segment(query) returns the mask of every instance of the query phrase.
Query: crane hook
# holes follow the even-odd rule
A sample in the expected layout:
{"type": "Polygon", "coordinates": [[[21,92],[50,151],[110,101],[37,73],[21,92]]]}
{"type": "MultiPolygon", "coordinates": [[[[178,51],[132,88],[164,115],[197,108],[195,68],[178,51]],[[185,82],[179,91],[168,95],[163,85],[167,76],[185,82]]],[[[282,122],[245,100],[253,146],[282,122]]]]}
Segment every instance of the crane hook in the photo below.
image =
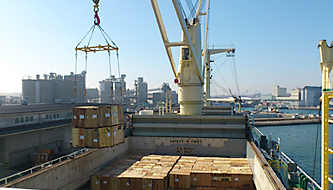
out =
{"type": "Polygon", "coordinates": [[[97,25],[101,24],[100,23],[100,19],[98,15],[99,8],[97,3],[99,2],[97,2],[94,6],[94,10],[95,14],[94,18],[95,18],[94,24],[97,25]]]}
{"type": "Polygon", "coordinates": [[[94,19],[95,17],[94,23],[95,25],[99,25],[100,23],[100,19],[96,11],[95,14],[94,19]]]}

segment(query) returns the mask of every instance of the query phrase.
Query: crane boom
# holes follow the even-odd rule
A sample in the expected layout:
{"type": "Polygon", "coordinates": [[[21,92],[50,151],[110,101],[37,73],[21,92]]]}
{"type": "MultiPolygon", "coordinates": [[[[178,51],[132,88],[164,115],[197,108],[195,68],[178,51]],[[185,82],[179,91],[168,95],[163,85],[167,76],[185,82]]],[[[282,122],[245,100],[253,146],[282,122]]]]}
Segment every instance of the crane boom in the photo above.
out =
{"type": "Polygon", "coordinates": [[[157,0],[151,0],[151,2],[160,31],[166,51],[168,55],[172,69],[176,78],[175,82],[178,84],[178,90],[180,109],[180,115],[201,115],[202,112],[203,98],[202,88],[204,83],[203,79],[202,66],[201,34],[201,24],[198,17],[202,15],[208,16],[209,4],[209,0],[207,2],[207,9],[206,13],[201,13],[200,11],[203,5],[202,0],[200,0],[197,8],[195,17],[189,22],[184,18],[179,0],[172,0],[172,2],[176,12],[178,20],[181,26],[182,32],[182,38],[180,42],[169,42],[158,5],[157,0]],[[171,50],[170,47],[180,47],[181,50],[179,64],[177,73],[171,50]]]}

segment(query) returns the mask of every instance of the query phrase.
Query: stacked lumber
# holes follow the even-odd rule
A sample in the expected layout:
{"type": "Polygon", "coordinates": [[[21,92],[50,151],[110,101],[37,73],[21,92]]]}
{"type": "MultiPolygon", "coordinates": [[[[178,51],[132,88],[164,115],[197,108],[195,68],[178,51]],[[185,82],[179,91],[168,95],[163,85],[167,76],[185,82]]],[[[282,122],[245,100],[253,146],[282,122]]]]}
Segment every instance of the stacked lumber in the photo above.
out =
{"type": "Polygon", "coordinates": [[[212,190],[216,190],[226,188],[230,188],[230,190],[237,189],[255,189],[252,178],[252,172],[249,166],[248,162],[246,158],[232,158],[210,157],[196,157],[182,156],[170,173],[169,187],[175,189],[187,189],[191,188],[212,190]]]}
{"type": "Polygon", "coordinates": [[[119,190],[127,189],[134,190],[138,190],[167,189],[168,187],[168,175],[170,171],[179,158],[179,156],[169,156],[153,155],[149,155],[144,157],[139,161],[135,163],[129,168],[124,172],[118,176],[119,181],[120,179],[121,189],[119,190]]]}
{"type": "Polygon", "coordinates": [[[91,176],[91,190],[106,190],[110,189],[115,190],[158,190],[171,189],[178,190],[182,189],[205,190],[250,190],[255,189],[252,178],[252,173],[246,158],[231,158],[209,157],[181,156],[153,155],[144,156],[138,155],[128,155],[91,176]]]}
{"type": "Polygon", "coordinates": [[[124,125],[125,121],[124,115],[122,109],[122,105],[108,105],[104,106],[87,106],[77,107],[73,108],[72,129],[72,147],[89,147],[96,148],[111,147],[124,142],[124,135],[122,126],[124,125]]]}
{"type": "Polygon", "coordinates": [[[179,158],[179,156],[165,156],[159,155],[137,156],[128,156],[117,161],[117,162],[106,167],[107,169],[103,169],[102,171],[98,172],[91,176],[91,189],[94,190],[104,189],[106,190],[110,189],[115,190],[143,190],[164,189],[168,189],[168,175],[170,171],[179,158]]]}

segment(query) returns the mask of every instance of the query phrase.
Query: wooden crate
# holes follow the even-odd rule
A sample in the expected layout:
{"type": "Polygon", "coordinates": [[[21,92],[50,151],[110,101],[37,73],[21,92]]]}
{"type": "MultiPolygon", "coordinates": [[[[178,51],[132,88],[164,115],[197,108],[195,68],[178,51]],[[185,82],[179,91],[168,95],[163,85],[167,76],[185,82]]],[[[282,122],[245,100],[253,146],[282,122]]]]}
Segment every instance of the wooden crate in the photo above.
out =
{"type": "Polygon", "coordinates": [[[86,132],[84,128],[72,128],[72,146],[75,147],[85,147],[86,145],[86,132]]]}
{"type": "Polygon", "coordinates": [[[100,176],[100,189],[103,190],[107,190],[111,188],[111,179],[112,173],[113,172],[109,171],[104,174],[100,176]]]}
{"type": "Polygon", "coordinates": [[[246,188],[253,189],[255,186],[253,180],[253,176],[251,175],[237,174],[233,174],[232,176],[232,180],[231,187],[236,188],[246,188]]]}
{"type": "Polygon", "coordinates": [[[108,127],[112,126],[112,122],[111,109],[111,105],[107,105],[105,106],[100,106],[99,109],[99,127],[108,127]]]}
{"type": "Polygon", "coordinates": [[[108,171],[104,169],[104,170],[99,171],[96,173],[92,175],[91,174],[90,181],[90,186],[91,190],[102,190],[101,187],[101,176],[105,174],[108,171]]]}
{"type": "Polygon", "coordinates": [[[98,128],[98,135],[99,143],[99,147],[112,147],[113,145],[113,137],[112,128],[110,127],[105,127],[101,128],[98,128]]]}
{"type": "Polygon", "coordinates": [[[113,139],[113,145],[115,146],[119,144],[124,142],[125,138],[124,140],[124,133],[123,129],[117,129],[116,131],[116,128],[118,128],[118,125],[115,129],[115,127],[112,127],[113,139]]]}
{"type": "Polygon", "coordinates": [[[79,128],[95,128],[99,126],[99,122],[98,115],[99,114],[98,107],[94,106],[86,106],[82,107],[74,107],[73,110],[72,127],[79,128]]]}
{"type": "Polygon", "coordinates": [[[125,122],[125,118],[123,110],[123,106],[121,105],[117,105],[118,117],[118,123],[120,124],[124,124],[125,122]]]}
{"type": "Polygon", "coordinates": [[[132,170],[127,170],[119,175],[118,178],[120,178],[120,181],[121,189],[137,190],[135,189],[141,190],[142,188],[142,177],[146,175],[147,173],[142,171],[134,170],[130,169],[132,170]]]}
{"type": "Polygon", "coordinates": [[[203,165],[199,164],[201,165],[194,165],[191,171],[191,185],[194,187],[208,186],[209,188],[211,185],[211,166],[207,165],[203,165]]]}
{"type": "Polygon", "coordinates": [[[190,177],[191,172],[190,170],[186,170],[178,169],[173,168],[169,174],[169,187],[172,188],[178,188],[180,189],[185,188],[183,189],[190,188],[191,186],[191,175],[190,177]]]}
{"type": "Polygon", "coordinates": [[[99,147],[99,141],[98,128],[93,128],[95,129],[85,129],[87,134],[86,137],[87,137],[85,143],[86,143],[86,147],[100,148],[99,147]]]}
{"type": "Polygon", "coordinates": [[[216,172],[211,174],[211,186],[214,187],[232,187],[231,182],[232,184],[232,175],[230,174],[225,174],[221,172],[221,173],[216,172]]]}
{"type": "Polygon", "coordinates": [[[142,178],[142,190],[166,190],[168,188],[167,174],[166,175],[164,174],[158,175],[160,174],[155,174],[155,175],[151,173],[149,174],[148,174],[142,178]]]}
{"type": "Polygon", "coordinates": [[[119,123],[119,119],[118,106],[116,105],[112,105],[111,108],[112,125],[118,125],[122,123],[119,123]]]}

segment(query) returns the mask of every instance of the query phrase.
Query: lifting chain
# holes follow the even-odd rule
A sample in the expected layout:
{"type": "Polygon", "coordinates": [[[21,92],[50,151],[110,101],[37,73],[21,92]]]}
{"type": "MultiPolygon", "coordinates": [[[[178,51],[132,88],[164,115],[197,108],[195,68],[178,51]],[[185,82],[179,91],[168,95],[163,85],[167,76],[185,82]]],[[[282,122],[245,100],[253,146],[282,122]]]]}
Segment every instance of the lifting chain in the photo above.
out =
{"type": "Polygon", "coordinates": [[[99,25],[100,23],[100,19],[98,15],[99,7],[98,2],[99,4],[99,0],[93,0],[93,3],[95,3],[94,8],[95,9],[93,9],[95,13],[94,18],[95,19],[94,22],[95,25],[99,25]]]}

